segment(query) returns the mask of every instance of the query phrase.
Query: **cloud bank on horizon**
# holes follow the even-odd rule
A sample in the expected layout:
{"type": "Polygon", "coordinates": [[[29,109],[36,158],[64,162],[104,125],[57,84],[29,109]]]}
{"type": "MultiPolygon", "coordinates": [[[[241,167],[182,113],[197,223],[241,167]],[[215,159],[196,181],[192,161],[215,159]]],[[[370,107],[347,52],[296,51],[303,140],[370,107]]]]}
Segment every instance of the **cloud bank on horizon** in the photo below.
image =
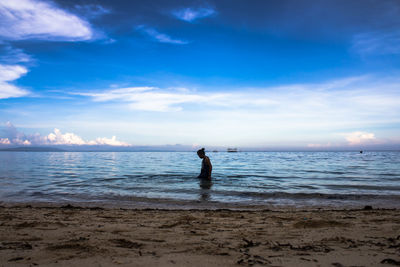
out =
{"type": "Polygon", "coordinates": [[[194,1],[154,1],[151,6],[143,1],[96,1],[28,0],[0,0],[0,123],[13,122],[30,132],[47,132],[56,128],[52,133],[45,135],[18,133],[13,136],[0,136],[0,145],[106,145],[125,146],[132,144],[200,143],[205,145],[272,146],[299,146],[311,148],[328,148],[341,146],[380,145],[399,147],[400,142],[400,55],[400,3],[395,0],[377,1],[346,0],[316,2],[307,0],[300,2],[294,0],[241,2],[224,0],[201,3],[194,1]],[[58,129],[81,129],[84,138],[58,129]],[[104,136],[118,136],[128,142],[122,142],[114,138],[98,138],[97,132],[104,136]]]}
{"type": "Polygon", "coordinates": [[[33,145],[37,146],[46,145],[86,145],[119,146],[131,146],[130,144],[116,140],[116,136],[112,136],[112,138],[108,138],[104,137],[89,141],[86,141],[79,136],[73,133],[62,133],[59,129],[55,128],[53,132],[45,136],[41,136],[40,134],[35,134],[27,135],[24,133],[18,131],[11,122],[7,122],[4,130],[3,130],[5,138],[0,138],[0,144],[5,145],[21,145],[28,146],[33,145]]]}
{"type": "MultiPolygon", "coordinates": [[[[7,122],[4,130],[3,131],[4,138],[0,138],[0,145],[11,146],[32,146],[30,145],[38,146],[47,145],[56,146],[60,145],[75,146],[89,145],[90,146],[104,146],[125,147],[129,147],[134,145],[124,142],[118,141],[115,136],[108,138],[104,137],[89,141],[86,141],[76,134],[72,133],[63,133],[55,127],[54,132],[48,134],[42,137],[39,133],[28,135],[17,130],[11,122],[7,122]]],[[[348,145],[350,146],[371,145],[379,144],[383,142],[378,140],[373,133],[361,132],[342,133],[348,145]]],[[[340,147],[344,145],[343,143],[335,144],[327,143],[329,144],[308,144],[306,148],[331,148],[340,147]]],[[[199,145],[192,145],[197,147],[199,145]]]]}

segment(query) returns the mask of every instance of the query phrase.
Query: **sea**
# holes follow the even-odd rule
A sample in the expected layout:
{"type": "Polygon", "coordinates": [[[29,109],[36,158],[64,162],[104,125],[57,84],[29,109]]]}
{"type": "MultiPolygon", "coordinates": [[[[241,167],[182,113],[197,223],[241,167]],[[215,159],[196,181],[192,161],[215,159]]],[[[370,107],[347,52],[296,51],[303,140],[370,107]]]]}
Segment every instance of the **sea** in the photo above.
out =
{"type": "Polygon", "coordinates": [[[377,151],[353,152],[213,152],[207,153],[211,160],[213,168],[211,181],[197,179],[201,166],[201,161],[194,152],[2,152],[0,154],[0,204],[34,203],[124,207],[131,208],[164,208],[181,209],[204,208],[208,209],[231,208],[258,208],[267,209],[277,207],[334,207],[345,207],[362,208],[368,205],[380,208],[400,208],[400,152],[377,151]]]}

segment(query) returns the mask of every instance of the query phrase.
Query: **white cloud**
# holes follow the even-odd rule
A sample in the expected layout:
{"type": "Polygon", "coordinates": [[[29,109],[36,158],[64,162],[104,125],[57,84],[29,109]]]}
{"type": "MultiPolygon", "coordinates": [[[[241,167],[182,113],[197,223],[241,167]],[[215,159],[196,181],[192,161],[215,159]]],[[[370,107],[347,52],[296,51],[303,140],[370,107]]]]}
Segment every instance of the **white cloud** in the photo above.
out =
{"type": "Polygon", "coordinates": [[[94,101],[104,102],[108,101],[129,103],[130,107],[137,110],[158,111],[175,111],[184,109],[187,103],[192,107],[197,104],[209,108],[220,109],[228,111],[241,110],[246,113],[254,112],[256,116],[263,114],[272,114],[279,119],[298,118],[309,122],[313,120],[330,120],[332,124],[342,117],[348,119],[350,113],[352,118],[372,118],[385,112],[394,115],[379,119],[395,118],[400,111],[400,95],[398,91],[400,80],[385,81],[375,80],[371,77],[365,76],[363,77],[354,77],[317,84],[297,84],[277,87],[234,90],[219,92],[203,92],[187,90],[162,89],[155,87],[134,87],[108,90],[101,92],[84,92],[76,94],[92,97],[94,101]]]}
{"type": "Polygon", "coordinates": [[[345,143],[341,140],[337,140],[336,142],[332,143],[331,142],[325,143],[312,143],[307,145],[307,147],[312,148],[329,148],[342,147],[347,144],[348,146],[365,145],[370,145],[383,144],[387,143],[387,140],[381,140],[377,139],[374,133],[367,132],[361,131],[354,131],[356,132],[343,133],[339,133],[338,135],[343,137],[347,143],[345,143]]]}
{"type": "Polygon", "coordinates": [[[62,134],[60,130],[58,129],[54,129],[54,133],[50,133],[50,134],[44,137],[43,142],[44,144],[63,145],[83,145],[87,143],[81,138],[73,133],[68,133],[62,134]]]}
{"type": "Polygon", "coordinates": [[[1,139],[3,140],[3,143],[1,144],[15,144],[19,145],[30,144],[30,142],[25,135],[25,134],[22,133],[17,131],[17,130],[11,122],[7,122],[6,125],[6,129],[5,127],[4,133],[6,137],[1,139]]]}
{"type": "Polygon", "coordinates": [[[129,102],[131,109],[151,111],[159,111],[163,112],[170,111],[178,111],[183,109],[177,104],[196,103],[204,103],[215,100],[220,99],[222,105],[223,101],[223,98],[228,95],[224,94],[217,94],[203,95],[191,93],[189,90],[183,90],[180,88],[176,91],[166,91],[156,87],[130,87],[128,88],[124,88],[111,90],[98,93],[73,93],[80,95],[88,96],[92,97],[94,101],[104,102],[105,101],[118,101],[129,102]]]}
{"type": "Polygon", "coordinates": [[[138,26],[137,25],[136,29],[146,34],[155,40],[161,43],[179,44],[180,45],[188,44],[189,42],[185,40],[175,39],[168,35],[163,33],[158,32],[156,29],[152,28],[142,25],[138,26]]]}
{"type": "Polygon", "coordinates": [[[80,13],[86,17],[94,18],[97,17],[110,13],[110,10],[100,5],[96,4],[87,4],[85,5],[75,5],[74,8],[80,13]]]}
{"type": "Polygon", "coordinates": [[[27,73],[27,69],[25,67],[18,65],[4,65],[0,64],[0,99],[2,99],[14,97],[21,97],[26,95],[30,93],[29,92],[10,83],[11,82],[19,78],[23,75],[27,73]]]}
{"type": "Polygon", "coordinates": [[[5,46],[0,47],[0,62],[2,62],[8,64],[24,63],[29,62],[32,60],[31,56],[23,52],[23,50],[16,48],[12,48],[12,47],[8,45],[3,45],[5,46]]]}
{"type": "Polygon", "coordinates": [[[4,145],[8,145],[11,144],[10,140],[7,138],[0,138],[0,144],[4,145]]]}
{"type": "MultiPolygon", "coordinates": [[[[50,2],[38,0],[0,0],[0,38],[10,41],[17,40],[34,39],[47,40],[70,41],[83,41],[93,39],[96,35],[101,36],[95,33],[87,21],[59,8],[50,2]]],[[[20,49],[14,48],[6,43],[1,43],[0,52],[1,52],[0,61],[7,64],[0,64],[0,99],[25,96],[29,92],[10,83],[27,73],[27,69],[19,65],[8,65],[11,64],[22,63],[31,61],[31,57],[25,53],[20,49]]],[[[85,8],[86,12],[93,15],[97,15],[108,12],[108,11],[97,5],[91,5],[87,6],[76,6],[77,10],[85,8]]]]}
{"type": "MultiPolygon", "coordinates": [[[[393,128],[400,123],[400,80],[399,76],[379,77],[371,76],[352,77],[311,84],[291,84],[283,86],[262,88],[230,88],[201,90],[166,88],[148,87],[111,89],[102,91],[77,93],[93,99],[100,111],[104,108],[113,115],[112,120],[106,118],[99,124],[93,123],[93,128],[100,130],[106,125],[117,128],[126,136],[130,136],[133,130],[145,144],[159,143],[199,143],[227,145],[256,145],[265,144],[290,146],[325,145],[329,143],[334,147],[349,145],[344,136],[339,134],[360,131],[373,132],[380,137],[370,141],[375,144],[393,139],[393,133],[382,129],[393,128]],[[136,110],[131,113],[129,109],[136,110]],[[208,129],[203,131],[198,129],[208,129]]],[[[93,115],[90,111],[85,118],[79,117],[85,124],[93,115]]]]}
{"type": "Polygon", "coordinates": [[[121,146],[131,146],[130,144],[123,142],[117,140],[115,135],[111,138],[97,138],[91,141],[86,141],[79,136],[73,133],[63,133],[57,128],[51,133],[45,136],[42,136],[38,134],[31,135],[27,135],[19,131],[14,127],[12,123],[7,122],[4,132],[6,136],[5,138],[0,138],[0,144],[3,145],[98,145],[121,146]]]}
{"type": "Polygon", "coordinates": [[[95,101],[104,101],[117,100],[121,100],[125,98],[125,97],[129,97],[134,94],[152,90],[157,88],[153,87],[129,87],[127,88],[123,88],[111,90],[105,92],[97,93],[71,93],[74,94],[88,96],[89,96],[93,97],[95,101]]]}
{"type": "Polygon", "coordinates": [[[371,32],[358,34],[353,37],[352,42],[352,47],[354,51],[362,55],[371,55],[376,54],[374,55],[395,54],[400,54],[400,31],[393,31],[389,32],[371,32]]]}
{"type": "Polygon", "coordinates": [[[0,14],[1,18],[0,29],[0,36],[9,40],[39,39],[46,40],[80,41],[89,40],[94,37],[94,32],[88,22],[75,15],[61,9],[51,3],[37,0],[0,0],[0,14]]]}
{"type": "Polygon", "coordinates": [[[207,17],[212,15],[216,13],[215,9],[209,8],[181,8],[183,9],[174,10],[172,13],[175,17],[181,20],[189,22],[192,22],[198,19],[207,17]]]}
{"type": "Polygon", "coordinates": [[[112,138],[96,138],[96,140],[88,142],[89,145],[102,145],[119,146],[130,146],[130,144],[116,140],[116,136],[112,136],[112,138]]]}
{"type": "Polygon", "coordinates": [[[332,144],[330,143],[327,143],[323,144],[308,144],[307,147],[310,148],[331,148],[332,146],[332,144]]]}
{"type": "Polygon", "coordinates": [[[358,132],[353,132],[345,134],[345,138],[347,141],[349,145],[358,145],[367,143],[371,143],[375,141],[376,141],[375,135],[372,133],[357,131],[358,132]]]}
{"type": "Polygon", "coordinates": [[[0,65],[0,81],[4,82],[7,81],[12,81],[17,79],[22,76],[22,75],[27,73],[27,69],[24,67],[17,65],[0,65]]]}

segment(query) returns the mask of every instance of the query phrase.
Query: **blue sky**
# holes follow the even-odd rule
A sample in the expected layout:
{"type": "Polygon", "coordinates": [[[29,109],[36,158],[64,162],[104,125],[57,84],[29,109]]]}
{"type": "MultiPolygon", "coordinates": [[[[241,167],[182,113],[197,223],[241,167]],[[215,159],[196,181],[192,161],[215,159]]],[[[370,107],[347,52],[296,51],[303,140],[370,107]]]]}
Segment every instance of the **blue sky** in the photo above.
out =
{"type": "Polygon", "coordinates": [[[90,0],[84,1],[0,0],[0,145],[106,145],[125,146],[177,144],[192,146],[232,146],[239,147],[331,149],[347,147],[356,149],[366,147],[400,149],[400,2],[396,0],[280,1],[124,1],[90,0]]]}

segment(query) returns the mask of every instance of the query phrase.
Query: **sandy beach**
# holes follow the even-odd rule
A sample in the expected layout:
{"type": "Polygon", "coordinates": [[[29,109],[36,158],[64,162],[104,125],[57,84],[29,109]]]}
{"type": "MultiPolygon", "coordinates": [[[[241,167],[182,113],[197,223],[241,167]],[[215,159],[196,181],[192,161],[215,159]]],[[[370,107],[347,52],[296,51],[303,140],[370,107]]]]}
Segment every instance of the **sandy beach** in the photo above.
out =
{"type": "Polygon", "coordinates": [[[400,210],[370,209],[355,210],[289,209],[246,211],[220,210],[176,210],[101,208],[83,208],[69,205],[58,207],[29,206],[10,206],[0,208],[0,266],[195,266],[247,266],[251,265],[280,266],[400,266],[400,210]]]}

